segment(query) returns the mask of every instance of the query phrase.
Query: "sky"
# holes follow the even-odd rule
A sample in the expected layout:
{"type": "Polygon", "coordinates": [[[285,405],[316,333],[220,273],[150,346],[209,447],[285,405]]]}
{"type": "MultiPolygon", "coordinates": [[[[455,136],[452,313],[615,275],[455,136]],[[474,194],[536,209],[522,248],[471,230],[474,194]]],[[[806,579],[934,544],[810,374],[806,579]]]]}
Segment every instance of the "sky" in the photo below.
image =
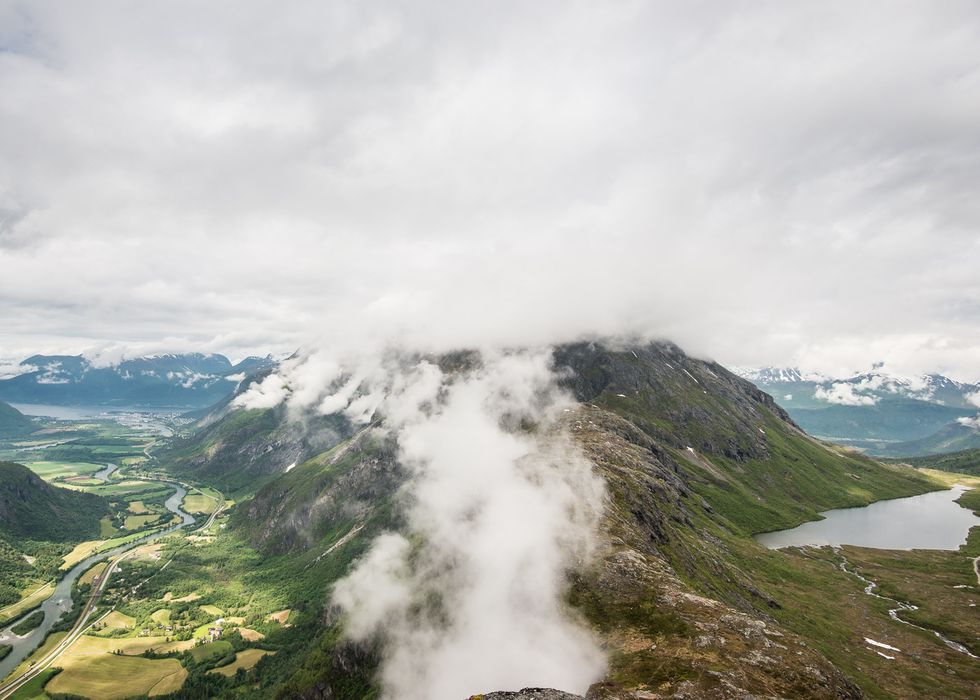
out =
{"type": "Polygon", "coordinates": [[[831,374],[867,368],[878,361],[899,372],[941,371],[962,380],[980,381],[980,6],[973,2],[505,2],[60,2],[0,0],[0,358],[18,358],[42,351],[108,356],[187,350],[248,354],[395,342],[422,349],[544,344],[586,336],[637,335],[671,339],[695,354],[739,366],[794,365],[831,374]]]}

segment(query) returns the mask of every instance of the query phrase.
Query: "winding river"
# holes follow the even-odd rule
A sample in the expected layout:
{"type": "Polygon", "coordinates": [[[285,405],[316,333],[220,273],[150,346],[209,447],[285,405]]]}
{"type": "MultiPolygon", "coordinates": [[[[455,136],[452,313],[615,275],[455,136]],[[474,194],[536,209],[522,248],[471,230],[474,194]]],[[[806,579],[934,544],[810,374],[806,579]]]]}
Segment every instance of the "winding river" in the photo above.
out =
{"type": "Polygon", "coordinates": [[[5,678],[42,643],[50,630],[64,615],[72,610],[74,605],[71,595],[72,585],[89,568],[100,561],[114,557],[133,548],[166,535],[195,522],[195,518],[181,509],[180,505],[187,492],[183,486],[170,482],[160,482],[174,487],[175,491],[165,502],[166,509],[181,517],[180,523],[109,550],[92,555],[71,568],[57,584],[52,595],[36,609],[44,612],[44,619],[40,626],[22,636],[14,635],[10,628],[35,611],[32,610],[14,621],[0,631],[0,643],[12,646],[12,650],[0,663],[0,680],[5,678]]]}

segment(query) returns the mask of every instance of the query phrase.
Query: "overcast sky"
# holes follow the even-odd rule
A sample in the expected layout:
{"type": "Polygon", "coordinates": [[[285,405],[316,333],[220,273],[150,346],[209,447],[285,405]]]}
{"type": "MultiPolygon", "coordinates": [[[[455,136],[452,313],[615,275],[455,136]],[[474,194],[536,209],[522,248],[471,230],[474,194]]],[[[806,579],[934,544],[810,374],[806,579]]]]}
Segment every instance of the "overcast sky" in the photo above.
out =
{"type": "Polygon", "coordinates": [[[940,370],[968,380],[980,379],[980,10],[976,2],[500,2],[14,2],[0,0],[0,358],[45,351],[112,353],[194,349],[243,354],[392,337],[427,347],[551,342],[589,333],[651,333],[731,365],[795,364],[826,371],[857,369],[882,359],[899,371],[940,370]]]}

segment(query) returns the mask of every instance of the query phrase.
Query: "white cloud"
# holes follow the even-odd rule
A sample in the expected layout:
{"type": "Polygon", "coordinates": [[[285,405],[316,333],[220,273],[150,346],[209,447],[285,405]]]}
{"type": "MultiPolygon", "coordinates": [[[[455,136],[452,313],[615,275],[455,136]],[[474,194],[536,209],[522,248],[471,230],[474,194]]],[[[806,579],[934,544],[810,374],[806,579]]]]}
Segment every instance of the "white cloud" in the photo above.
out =
{"type": "Polygon", "coordinates": [[[976,392],[965,395],[965,398],[967,401],[975,406],[980,407],[980,391],[976,392]]]}
{"type": "Polygon", "coordinates": [[[961,425],[967,427],[972,428],[976,430],[980,430],[980,415],[972,417],[963,417],[957,418],[957,422],[961,425]]]}
{"type": "Polygon", "coordinates": [[[484,3],[461,11],[444,3],[295,3],[287,14],[269,2],[231,3],[7,3],[0,11],[0,291],[4,312],[0,341],[6,356],[111,345],[213,350],[237,355],[309,346],[356,346],[367,334],[418,346],[535,344],[590,333],[650,332],[727,363],[863,367],[876,360],[976,380],[980,340],[980,219],[973,194],[980,169],[979,13],[973,3],[633,3],[484,3]]]}
{"type": "Polygon", "coordinates": [[[8,379],[25,374],[36,372],[38,367],[31,365],[24,365],[15,360],[0,360],[0,380],[8,379]]]}
{"type": "Polygon", "coordinates": [[[260,382],[252,384],[248,389],[233,400],[233,406],[248,409],[261,409],[275,407],[284,401],[288,394],[286,383],[280,375],[274,373],[267,376],[260,382]]]}
{"type": "Polygon", "coordinates": [[[387,379],[383,394],[384,414],[398,438],[399,458],[411,475],[405,494],[409,533],[381,535],[348,577],[337,584],[332,597],[347,613],[346,632],[361,640],[381,630],[385,648],[380,676],[387,699],[465,698],[477,692],[500,688],[551,687],[582,693],[604,673],[603,653],[585,625],[565,610],[565,570],[588,560],[603,501],[603,484],[566,434],[559,432],[554,420],[571,401],[556,389],[547,352],[485,357],[482,367],[448,378],[430,363],[411,364],[387,379]],[[513,427],[532,415],[539,425],[536,434],[513,427]],[[419,600],[436,601],[420,607],[419,600]]]}
{"type": "Polygon", "coordinates": [[[855,386],[851,384],[842,382],[840,383],[833,383],[829,388],[825,387],[818,387],[813,394],[816,399],[826,401],[833,404],[852,406],[864,406],[875,405],[879,399],[875,396],[857,393],[855,386]]]}

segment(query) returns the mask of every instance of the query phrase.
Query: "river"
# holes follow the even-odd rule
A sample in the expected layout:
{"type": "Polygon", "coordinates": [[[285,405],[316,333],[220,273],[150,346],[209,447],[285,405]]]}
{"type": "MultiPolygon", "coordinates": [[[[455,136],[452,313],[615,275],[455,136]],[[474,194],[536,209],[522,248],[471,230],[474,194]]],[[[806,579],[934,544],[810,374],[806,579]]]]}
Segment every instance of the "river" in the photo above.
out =
{"type": "Polygon", "coordinates": [[[13,634],[9,628],[31,613],[27,613],[0,630],[0,643],[12,646],[12,650],[0,663],[0,682],[7,676],[42,643],[49,630],[66,614],[74,608],[70,590],[80,575],[97,562],[113,557],[135,547],[173,532],[195,522],[195,518],[181,509],[180,505],[186,493],[185,487],[169,482],[163,482],[175,487],[175,492],[164,502],[167,509],[181,517],[181,523],[126,544],[91,556],[71,568],[57,584],[53,594],[38,608],[46,614],[41,625],[25,635],[20,637],[13,634]]]}
{"type": "Polygon", "coordinates": [[[829,510],[821,513],[824,519],[805,523],[795,528],[756,535],[756,540],[771,549],[795,546],[836,546],[845,544],[874,548],[899,550],[922,549],[955,550],[965,542],[970,528],[980,524],[980,520],[969,510],[954,502],[967,488],[962,486],[956,486],[951,489],[907,497],[876,502],[864,507],[829,510]]]}

